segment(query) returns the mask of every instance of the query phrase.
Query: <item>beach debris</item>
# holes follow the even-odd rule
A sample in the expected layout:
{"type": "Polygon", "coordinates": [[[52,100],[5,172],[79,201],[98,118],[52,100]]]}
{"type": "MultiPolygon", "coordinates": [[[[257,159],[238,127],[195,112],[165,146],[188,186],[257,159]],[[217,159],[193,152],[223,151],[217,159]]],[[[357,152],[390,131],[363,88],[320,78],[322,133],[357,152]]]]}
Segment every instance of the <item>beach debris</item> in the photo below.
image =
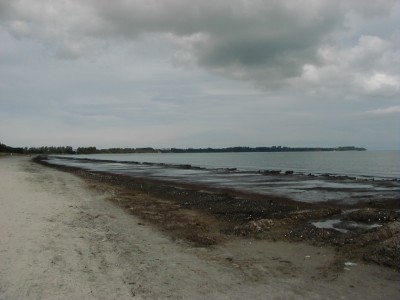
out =
{"type": "Polygon", "coordinates": [[[290,213],[289,216],[291,219],[298,220],[309,220],[326,218],[332,216],[337,215],[342,213],[342,209],[335,207],[330,207],[328,208],[324,208],[312,210],[295,211],[290,213]]]}
{"type": "Polygon", "coordinates": [[[261,220],[254,221],[254,220],[250,221],[244,225],[239,225],[234,228],[234,231],[236,235],[246,236],[247,235],[253,233],[258,233],[270,230],[279,220],[265,219],[261,219],[261,220]]]}
{"type": "Polygon", "coordinates": [[[345,215],[343,219],[345,220],[349,220],[358,222],[369,223],[373,223],[377,222],[384,223],[392,222],[398,220],[399,216],[399,213],[395,211],[387,209],[365,208],[363,208],[349,213],[345,215]]]}
{"type": "Polygon", "coordinates": [[[366,232],[379,227],[383,226],[384,223],[392,222],[397,220],[399,214],[395,211],[387,209],[364,208],[353,211],[345,213],[339,217],[334,218],[330,219],[324,219],[312,222],[311,224],[317,228],[332,229],[339,231],[343,233],[347,233],[351,231],[366,232]]]}
{"type": "Polygon", "coordinates": [[[357,266],[357,263],[351,262],[346,262],[343,264],[347,267],[350,267],[357,266]]]}
{"type": "MultiPolygon", "coordinates": [[[[311,210],[306,210],[294,211],[289,213],[286,218],[278,219],[271,219],[269,218],[256,220],[252,220],[248,222],[243,225],[239,225],[234,228],[234,231],[236,235],[244,236],[254,234],[266,232],[270,231],[273,228],[286,228],[296,226],[300,223],[306,221],[315,219],[324,218],[335,215],[339,214],[343,211],[339,208],[323,208],[319,209],[311,210]]],[[[303,233],[299,232],[299,236],[295,239],[304,240],[303,233]]],[[[291,236],[291,233],[288,234],[291,236]]]]}
{"type": "MultiPolygon", "coordinates": [[[[196,246],[204,247],[217,244],[225,239],[225,235],[235,234],[245,236],[270,239],[274,241],[281,240],[293,242],[304,241],[317,246],[334,246],[340,259],[339,267],[351,272],[351,266],[343,265],[346,260],[367,261],[399,269],[400,267],[400,213],[397,202],[386,205],[378,200],[360,204],[354,207],[367,206],[361,209],[342,211],[337,203],[300,204],[281,197],[267,196],[263,199],[228,191],[210,190],[176,184],[154,182],[150,180],[98,173],[74,169],[73,173],[97,183],[93,186],[109,192],[111,199],[142,218],[146,223],[139,221],[138,225],[152,223],[174,236],[187,241],[196,246]],[[212,220],[213,227],[219,219],[227,223],[218,231],[214,232],[209,228],[210,216],[217,217],[212,220]],[[203,220],[199,217],[202,211],[207,211],[207,219],[203,220]],[[337,231],[348,230],[346,235],[337,231]],[[197,214],[188,213],[193,209],[197,214]],[[396,207],[387,210],[383,207],[396,207]]],[[[76,207],[80,218],[85,221],[100,220],[100,214],[88,214],[76,207]]],[[[284,171],[259,171],[266,175],[276,173],[283,175],[284,171]]],[[[303,259],[311,261],[311,255],[305,255],[303,259]]],[[[105,242],[113,237],[104,237],[103,242],[105,242]]],[[[72,171],[66,167],[64,169],[72,171]]]]}
{"type": "Polygon", "coordinates": [[[370,261],[374,262],[378,264],[388,266],[400,270],[400,222],[396,221],[398,222],[393,222],[381,227],[375,231],[365,235],[362,238],[362,245],[367,246],[371,244],[376,246],[369,246],[370,250],[365,253],[363,257],[365,261],[370,261]]]}
{"type": "Polygon", "coordinates": [[[360,244],[364,246],[365,245],[369,245],[373,242],[381,242],[386,241],[394,237],[400,238],[400,221],[395,221],[397,222],[392,222],[383,226],[380,227],[364,235],[360,238],[360,244]]]}

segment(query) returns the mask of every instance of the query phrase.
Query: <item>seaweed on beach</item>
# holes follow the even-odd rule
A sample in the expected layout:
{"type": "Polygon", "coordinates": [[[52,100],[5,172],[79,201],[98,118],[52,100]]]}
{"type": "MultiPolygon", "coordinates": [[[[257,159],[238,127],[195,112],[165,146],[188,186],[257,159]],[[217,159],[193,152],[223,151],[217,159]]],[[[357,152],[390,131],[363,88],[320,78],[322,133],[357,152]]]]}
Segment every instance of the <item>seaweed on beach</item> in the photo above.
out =
{"type": "Polygon", "coordinates": [[[336,247],[338,261],[349,259],[363,260],[395,268],[399,267],[399,230],[398,215],[393,208],[398,209],[399,201],[385,201],[363,202],[350,206],[339,203],[304,203],[283,197],[259,195],[226,189],[211,188],[206,186],[184,183],[168,182],[146,178],[135,178],[124,175],[112,174],[104,172],[90,171],[74,167],[49,164],[44,157],[36,157],[35,161],[50,167],[73,173],[83,178],[93,187],[110,194],[109,199],[144,221],[154,225],[176,240],[183,240],[197,246],[211,246],[229,239],[250,237],[259,239],[282,240],[293,242],[305,242],[318,246],[336,247]],[[368,230],[356,228],[345,233],[339,231],[334,228],[318,228],[312,225],[312,221],[328,219],[326,218],[338,218],[343,221],[364,222],[381,222],[382,226],[368,230]],[[354,210],[349,213],[344,211],[350,208],[354,210]]]}

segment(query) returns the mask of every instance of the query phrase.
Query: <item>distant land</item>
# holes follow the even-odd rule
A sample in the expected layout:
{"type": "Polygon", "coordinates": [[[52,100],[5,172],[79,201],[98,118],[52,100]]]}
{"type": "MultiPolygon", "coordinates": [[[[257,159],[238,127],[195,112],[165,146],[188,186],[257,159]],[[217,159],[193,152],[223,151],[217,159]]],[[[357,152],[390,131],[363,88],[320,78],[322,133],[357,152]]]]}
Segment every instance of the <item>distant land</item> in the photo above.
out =
{"type": "Polygon", "coordinates": [[[235,152],[297,152],[320,151],[366,151],[366,149],[352,146],[348,146],[332,148],[310,147],[293,147],[275,146],[270,147],[239,147],[217,148],[194,148],[182,149],[172,148],[168,150],[161,150],[161,152],[170,153],[212,153],[235,152]]]}
{"type": "Polygon", "coordinates": [[[241,152],[300,152],[323,151],[366,151],[366,149],[364,148],[352,146],[346,146],[329,148],[323,147],[287,147],[283,146],[261,147],[238,147],[216,148],[190,148],[182,149],[178,148],[158,149],[149,147],[141,148],[118,148],[98,149],[94,146],[90,147],[79,147],[75,149],[70,146],[66,146],[56,147],[52,146],[32,147],[11,147],[4,144],[0,143],[0,153],[38,154],[116,154],[139,153],[218,153],[241,152]]]}

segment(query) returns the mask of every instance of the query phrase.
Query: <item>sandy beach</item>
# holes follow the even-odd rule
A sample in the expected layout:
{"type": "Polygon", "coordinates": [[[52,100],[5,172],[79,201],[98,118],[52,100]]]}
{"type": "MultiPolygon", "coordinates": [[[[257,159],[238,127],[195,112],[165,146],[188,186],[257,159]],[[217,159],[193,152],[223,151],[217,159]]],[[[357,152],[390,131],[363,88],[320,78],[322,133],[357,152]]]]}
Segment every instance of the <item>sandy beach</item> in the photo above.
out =
{"type": "MultiPolygon", "coordinates": [[[[397,299],[400,294],[400,274],[392,269],[360,261],[334,268],[335,262],[335,249],[329,246],[317,247],[302,242],[294,243],[236,237],[225,239],[210,246],[196,246],[179,237],[174,236],[134,213],[122,208],[115,201],[115,190],[83,179],[75,175],[36,164],[27,157],[0,157],[0,299],[210,299],[397,299]]],[[[163,201],[150,195],[140,194],[142,202],[163,201]]],[[[180,214],[197,214],[177,208],[180,214]]]]}

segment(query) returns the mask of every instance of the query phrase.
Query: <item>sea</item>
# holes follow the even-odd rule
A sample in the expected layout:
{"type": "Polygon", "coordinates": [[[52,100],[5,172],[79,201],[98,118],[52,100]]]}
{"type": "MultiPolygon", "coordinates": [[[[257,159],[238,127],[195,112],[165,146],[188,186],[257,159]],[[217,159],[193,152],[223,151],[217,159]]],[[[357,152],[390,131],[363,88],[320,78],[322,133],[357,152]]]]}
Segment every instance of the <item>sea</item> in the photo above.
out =
{"type": "Polygon", "coordinates": [[[79,167],[93,171],[99,171],[127,175],[133,178],[148,178],[172,182],[180,182],[217,188],[230,189],[264,195],[278,195],[305,202],[326,202],[330,201],[343,202],[350,204],[361,201],[388,200],[400,199],[400,151],[338,151],[322,152],[315,151],[311,152],[267,152],[257,153],[253,152],[215,153],[178,153],[124,154],[101,154],[50,156],[49,163],[79,167]]]}

